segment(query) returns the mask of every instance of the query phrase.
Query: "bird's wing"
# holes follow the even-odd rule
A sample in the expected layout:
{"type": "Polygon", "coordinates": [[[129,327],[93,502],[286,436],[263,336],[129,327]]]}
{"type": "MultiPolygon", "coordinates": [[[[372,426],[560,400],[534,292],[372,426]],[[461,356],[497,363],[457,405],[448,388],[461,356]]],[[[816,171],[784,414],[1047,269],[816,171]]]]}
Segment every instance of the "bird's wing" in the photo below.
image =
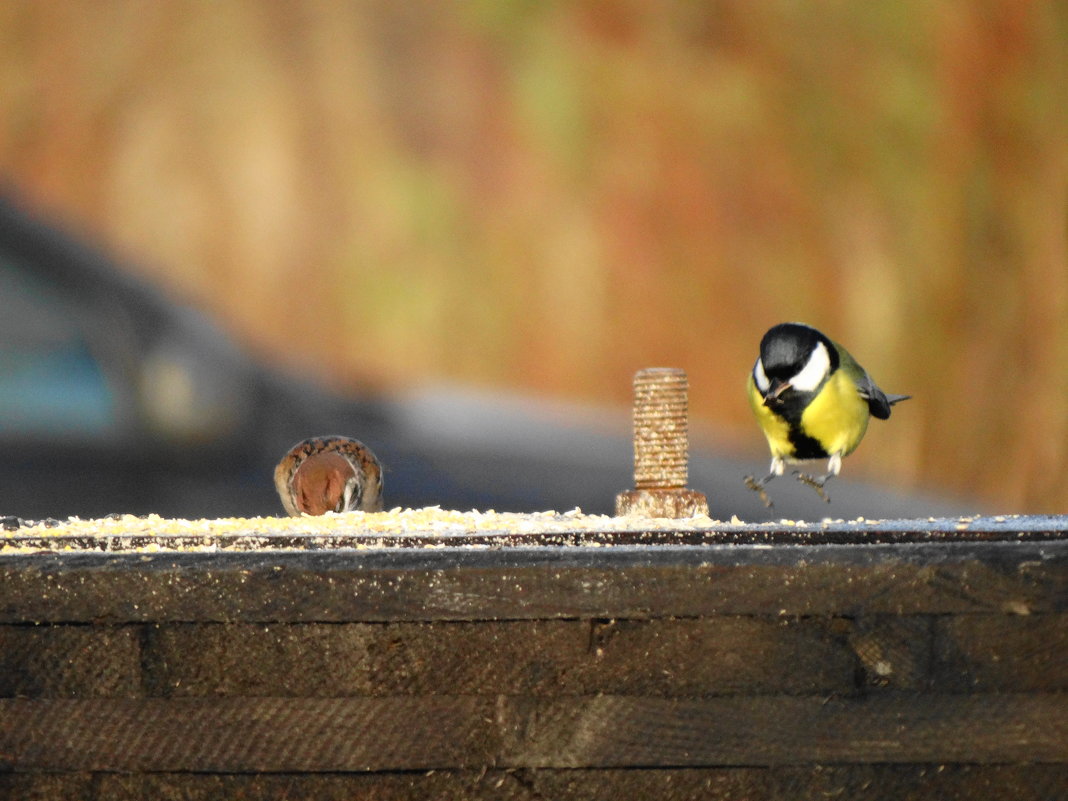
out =
{"type": "Polygon", "coordinates": [[[836,344],[841,364],[840,369],[845,369],[856,384],[859,394],[868,404],[870,414],[878,419],[888,419],[891,413],[891,408],[894,404],[912,397],[907,395],[886,394],[878,387],[864,368],[841,346],[836,344]]]}
{"type": "Polygon", "coordinates": [[[862,371],[862,375],[857,382],[858,390],[862,398],[867,401],[871,415],[879,419],[888,419],[891,413],[891,408],[894,404],[910,398],[911,396],[884,393],[869,376],[866,371],[862,371]]]}

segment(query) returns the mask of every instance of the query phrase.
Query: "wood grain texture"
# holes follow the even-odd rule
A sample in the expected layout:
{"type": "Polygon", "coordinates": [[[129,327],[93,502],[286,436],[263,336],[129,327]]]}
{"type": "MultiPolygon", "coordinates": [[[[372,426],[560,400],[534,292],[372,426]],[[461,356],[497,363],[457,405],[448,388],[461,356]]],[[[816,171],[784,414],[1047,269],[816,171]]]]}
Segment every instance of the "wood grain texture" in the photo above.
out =
{"type": "Polygon", "coordinates": [[[775,696],[683,700],[606,696],[577,698],[457,697],[297,699],[93,699],[0,700],[0,752],[8,769],[80,771],[381,771],[496,767],[551,768],[765,765],[836,763],[1035,763],[1068,761],[1068,699],[1063,694],[958,696],[914,694],[886,694],[853,700],[775,696]]]}
{"type": "Polygon", "coordinates": [[[88,700],[0,700],[0,754],[7,767],[19,770],[158,771],[321,771],[404,770],[487,765],[502,751],[500,727],[495,725],[494,699],[463,697],[365,699],[290,699],[254,698],[157,700],[96,699],[88,700]]]}
{"type": "Polygon", "coordinates": [[[972,542],[760,547],[737,545],[469,549],[457,546],[435,550],[280,552],[229,554],[57,554],[0,557],[0,622],[158,622],[190,620],[228,622],[329,622],[348,621],[699,617],[711,615],[948,614],[1013,611],[1038,612],[1068,611],[1068,540],[1049,542],[972,542]]]}
{"type": "Polygon", "coordinates": [[[711,799],[744,799],[748,801],[825,801],[838,798],[878,801],[976,801],[980,799],[1011,799],[1015,801],[1046,801],[1060,797],[1068,783],[1068,767],[1061,765],[817,765],[801,767],[619,770],[613,769],[503,769],[361,774],[191,774],[185,773],[111,774],[70,773],[62,774],[0,773],[0,798],[22,801],[52,799],[91,801],[208,801],[239,799],[246,801],[470,801],[543,801],[547,799],[581,799],[585,801],[618,801],[622,799],[656,799],[660,801],[707,801],[711,799]]]}
{"type": "Polygon", "coordinates": [[[959,692],[1026,691],[1068,690],[1068,614],[1034,614],[1025,616],[1013,615],[975,615],[938,618],[936,626],[937,644],[934,664],[935,678],[940,687],[959,692]]]}
{"type": "Polygon", "coordinates": [[[142,671],[139,626],[50,626],[0,625],[0,697],[136,697],[142,694],[142,671]]]}
{"type": "Polygon", "coordinates": [[[956,696],[891,693],[852,699],[817,699],[782,696],[669,701],[605,696],[570,705],[529,706],[523,715],[524,743],[514,763],[553,767],[689,765],[794,764],[829,762],[1052,762],[1068,760],[1068,699],[1055,695],[1013,696],[956,696]]]}
{"type": "Polygon", "coordinates": [[[1061,797],[1068,784],[1068,766],[1062,765],[830,765],[763,767],[651,769],[503,769],[385,773],[316,774],[62,773],[0,773],[0,798],[22,801],[52,799],[91,801],[216,801],[221,798],[248,801],[427,801],[543,801],[547,799],[580,799],[584,801],[618,801],[622,799],[656,799],[660,801],[707,801],[712,798],[751,801],[826,801],[837,798],[870,801],[974,801],[981,799],[1011,799],[1015,801],[1047,801],[1061,797]]]}
{"type": "Polygon", "coordinates": [[[389,799],[694,798],[1056,798],[1064,788],[1068,761],[1068,540],[763,545],[696,542],[646,545],[488,546],[211,554],[56,553],[0,557],[0,798],[350,798],[389,799]]]}
{"type": "Polygon", "coordinates": [[[170,624],[148,628],[144,639],[144,682],[147,694],[164,696],[245,695],[253,696],[432,695],[450,694],[567,696],[602,694],[694,696],[752,693],[850,693],[854,687],[855,657],[833,621],[738,617],[625,621],[507,621],[365,624],[170,624]]]}

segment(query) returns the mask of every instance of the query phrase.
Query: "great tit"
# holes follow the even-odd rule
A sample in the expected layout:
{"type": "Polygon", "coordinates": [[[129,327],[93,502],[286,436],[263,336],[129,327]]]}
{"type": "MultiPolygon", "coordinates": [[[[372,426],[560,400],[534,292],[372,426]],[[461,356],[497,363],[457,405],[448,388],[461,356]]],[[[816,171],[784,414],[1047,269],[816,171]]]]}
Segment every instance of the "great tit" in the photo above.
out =
{"type": "Polygon", "coordinates": [[[827,474],[817,477],[794,470],[797,479],[811,487],[825,500],[829,500],[824,490],[825,482],[840,472],[842,459],[856,449],[865,433],[870,415],[880,419],[890,418],[891,406],[911,396],[884,393],[846,350],[812,327],[798,323],[783,323],[770,328],[761,339],[760,354],[747,380],[748,398],[769,445],[772,457],[769,474],[760,480],[745,476],[746,486],[757,492],[769,508],[773,505],[764,488],[771,479],[783,475],[785,463],[828,458],[827,474]]]}

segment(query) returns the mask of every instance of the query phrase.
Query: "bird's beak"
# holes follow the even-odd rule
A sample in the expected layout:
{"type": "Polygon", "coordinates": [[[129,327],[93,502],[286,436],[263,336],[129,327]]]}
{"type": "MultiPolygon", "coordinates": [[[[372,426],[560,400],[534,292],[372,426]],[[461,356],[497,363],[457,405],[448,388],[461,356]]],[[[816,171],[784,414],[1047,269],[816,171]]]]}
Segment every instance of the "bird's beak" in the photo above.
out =
{"type": "Polygon", "coordinates": [[[792,383],[773,379],[772,384],[768,391],[764,396],[764,406],[770,406],[781,403],[780,395],[792,387],[792,383]]]}

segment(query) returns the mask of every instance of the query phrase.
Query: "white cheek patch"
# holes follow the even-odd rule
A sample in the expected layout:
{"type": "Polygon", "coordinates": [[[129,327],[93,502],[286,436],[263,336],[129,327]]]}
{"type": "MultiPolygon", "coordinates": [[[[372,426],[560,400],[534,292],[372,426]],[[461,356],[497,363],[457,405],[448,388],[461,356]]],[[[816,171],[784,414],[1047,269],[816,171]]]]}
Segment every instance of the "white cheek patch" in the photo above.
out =
{"type": "Polygon", "coordinates": [[[753,375],[754,381],[758,389],[762,394],[767,392],[770,387],[770,383],[763,366],[762,361],[759,357],[753,369],[753,375]]]}
{"type": "Polygon", "coordinates": [[[827,376],[830,368],[830,357],[826,347],[822,342],[818,342],[803,369],[790,379],[790,384],[797,390],[803,392],[811,392],[816,390],[827,376]]]}

